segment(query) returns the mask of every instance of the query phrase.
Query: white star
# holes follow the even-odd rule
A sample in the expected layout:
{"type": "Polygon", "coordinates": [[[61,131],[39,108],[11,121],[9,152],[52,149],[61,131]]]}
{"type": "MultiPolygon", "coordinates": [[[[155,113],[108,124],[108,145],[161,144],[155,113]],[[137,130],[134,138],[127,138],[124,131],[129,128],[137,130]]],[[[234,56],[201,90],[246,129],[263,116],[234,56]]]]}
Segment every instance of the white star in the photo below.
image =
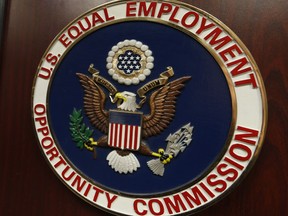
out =
{"type": "Polygon", "coordinates": [[[127,64],[131,64],[131,61],[129,60],[128,59],[127,64]]]}
{"type": "Polygon", "coordinates": [[[123,60],[123,61],[120,62],[123,64],[125,64],[127,62],[123,60]]]}
{"type": "Polygon", "coordinates": [[[137,61],[133,61],[133,64],[137,64],[137,61]]]}
{"type": "Polygon", "coordinates": [[[140,56],[137,56],[136,59],[139,60],[140,60],[140,56]]]}
{"type": "Polygon", "coordinates": [[[129,58],[126,56],[123,58],[126,60],[129,58]]]}
{"type": "Polygon", "coordinates": [[[129,67],[126,65],[124,65],[124,69],[127,69],[129,67]]]}
{"type": "Polygon", "coordinates": [[[118,68],[121,69],[122,69],[122,65],[119,65],[118,68]]]}
{"type": "Polygon", "coordinates": [[[135,67],[132,65],[130,65],[130,69],[133,69],[135,67]]]}
{"type": "Polygon", "coordinates": [[[140,66],[138,65],[134,67],[137,69],[140,69],[140,66]]]}
{"type": "Polygon", "coordinates": [[[121,56],[119,56],[119,60],[122,60],[124,58],[121,56]]]}
{"type": "Polygon", "coordinates": [[[132,52],[128,52],[128,55],[132,55],[132,52]]]}
{"type": "Polygon", "coordinates": [[[130,73],[131,72],[129,68],[127,71],[127,73],[130,73]]]}
{"type": "Polygon", "coordinates": [[[134,56],[132,56],[131,55],[130,60],[134,60],[134,56]]]}

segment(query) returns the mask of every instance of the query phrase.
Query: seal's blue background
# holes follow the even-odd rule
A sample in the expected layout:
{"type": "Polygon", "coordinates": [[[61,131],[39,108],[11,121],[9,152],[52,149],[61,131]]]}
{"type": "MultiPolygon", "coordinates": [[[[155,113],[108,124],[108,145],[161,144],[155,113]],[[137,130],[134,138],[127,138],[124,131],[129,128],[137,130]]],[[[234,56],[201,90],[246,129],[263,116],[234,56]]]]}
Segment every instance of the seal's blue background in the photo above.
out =
{"type": "MultiPolygon", "coordinates": [[[[62,61],[56,72],[51,85],[49,100],[49,117],[55,138],[69,161],[85,175],[100,185],[118,191],[131,194],[150,194],[163,193],[186,185],[195,180],[211,167],[223,150],[230,127],[232,113],[230,93],[223,72],[215,60],[205,48],[195,40],[183,32],[161,24],[149,22],[138,22],[135,21],[115,24],[96,31],[78,42],[68,53],[62,61]],[[76,74],[80,72],[89,75],[87,70],[91,62],[100,71],[101,75],[117,86],[118,91],[130,91],[134,92],[145,83],[159,77],[159,74],[165,70],[167,66],[173,66],[175,74],[170,80],[189,75],[193,78],[186,83],[185,87],[178,98],[175,117],[168,128],[159,135],[146,140],[151,149],[156,151],[161,147],[166,147],[165,140],[169,133],[173,133],[182,126],[190,122],[194,126],[193,139],[189,146],[166,166],[164,176],[160,177],[153,174],[145,163],[153,158],[136,154],[142,167],[138,171],[127,175],[117,173],[109,167],[106,157],[112,149],[97,148],[97,160],[93,159],[93,153],[86,150],[80,150],[72,140],[69,129],[69,116],[74,108],[83,109],[83,89],[76,74]],[[119,42],[127,39],[135,39],[149,46],[155,59],[151,75],[143,82],[136,86],[126,86],[118,84],[108,75],[106,68],[106,61],[107,55],[111,48],[119,42]]],[[[97,140],[103,135],[95,129],[93,137],[97,140]]],[[[149,108],[147,104],[141,110],[149,114],[149,108]]],[[[116,107],[107,100],[107,109],[116,107]]],[[[83,112],[85,123],[92,128],[87,118],[83,112]]]]}

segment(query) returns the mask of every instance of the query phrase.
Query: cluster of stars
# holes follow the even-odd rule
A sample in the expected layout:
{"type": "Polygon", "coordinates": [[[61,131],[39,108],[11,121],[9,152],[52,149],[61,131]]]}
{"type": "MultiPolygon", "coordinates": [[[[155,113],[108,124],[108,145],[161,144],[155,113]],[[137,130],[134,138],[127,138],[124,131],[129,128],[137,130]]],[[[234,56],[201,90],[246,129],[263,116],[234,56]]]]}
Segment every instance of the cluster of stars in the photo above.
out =
{"type": "Polygon", "coordinates": [[[140,60],[141,62],[141,56],[137,54],[130,50],[127,50],[125,53],[118,56],[118,61],[117,68],[120,70],[124,71],[125,74],[129,74],[133,73],[134,70],[139,70],[141,67],[140,60]]]}
{"type": "Polygon", "coordinates": [[[109,75],[111,75],[114,80],[121,84],[129,85],[133,84],[136,85],[145,80],[147,76],[151,75],[151,70],[154,66],[153,61],[154,63],[154,57],[152,56],[152,52],[147,45],[144,44],[140,41],[133,39],[129,40],[128,39],[121,41],[114,45],[108,53],[108,58],[107,56],[106,63],[107,61],[106,67],[108,70],[109,75]]]}

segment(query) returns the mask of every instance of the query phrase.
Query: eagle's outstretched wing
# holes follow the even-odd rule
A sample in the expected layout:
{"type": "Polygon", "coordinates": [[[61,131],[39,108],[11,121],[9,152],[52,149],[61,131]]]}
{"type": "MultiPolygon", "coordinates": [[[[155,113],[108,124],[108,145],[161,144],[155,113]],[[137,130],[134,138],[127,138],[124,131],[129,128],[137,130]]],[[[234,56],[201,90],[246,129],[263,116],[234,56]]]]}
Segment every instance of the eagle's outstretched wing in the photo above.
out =
{"type": "Polygon", "coordinates": [[[175,109],[177,96],[181,93],[180,91],[184,86],[184,82],[190,79],[190,76],[184,76],[167,84],[156,91],[151,95],[150,99],[150,103],[151,113],[148,115],[144,115],[143,120],[143,127],[142,134],[144,138],[159,134],[161,132],[169,125],[173,118],[175,114],[175,109]]]}
{"type": "Polygon", "coordinates": [[[108,133],[109,116],[109,112],[104,109],[105,100],[106,100],[105,94],[103,91],[92,79],[85,75],[78,73],[77,72],[77,76],[78,76],[82,86],[84,89],[84,107],[86,114],[88,117],[92,125],[94,126],[102,132],[106,134],[108,133]]]}

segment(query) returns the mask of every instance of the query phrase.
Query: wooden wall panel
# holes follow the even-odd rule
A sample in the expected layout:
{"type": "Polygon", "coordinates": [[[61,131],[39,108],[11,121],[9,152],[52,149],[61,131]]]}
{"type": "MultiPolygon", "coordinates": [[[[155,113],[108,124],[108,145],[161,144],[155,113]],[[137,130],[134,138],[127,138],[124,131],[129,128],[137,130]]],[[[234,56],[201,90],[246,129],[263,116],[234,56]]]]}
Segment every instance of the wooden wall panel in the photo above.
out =
{"type": "MultiPolygon", "coordinates": [[[[1,52],[0,97],[0,215],[108,215],[79,199],[61,183],[48,166],[40,152],[33,130],[31,115],[31,89],[34,75],[41,57],[55,35],[72,20],[85,11],[106,1],[76,0],[6,0],[3,44],[1,52]]],[[[259,66],[265,83],[268,97],[269,113],[269,119],[267,133],[261,154],[252,170],[242,183],[225,198],[215,205],[200,213],[199,216],[218,215],[225,216],[288,215],[288,107],[288,59],[287,55],[288,47],[288,0],[207,0],[191,0],[185,1],[205,10],[220,19],[234,31],[242,40],[251,52],[259,66]]]]}

